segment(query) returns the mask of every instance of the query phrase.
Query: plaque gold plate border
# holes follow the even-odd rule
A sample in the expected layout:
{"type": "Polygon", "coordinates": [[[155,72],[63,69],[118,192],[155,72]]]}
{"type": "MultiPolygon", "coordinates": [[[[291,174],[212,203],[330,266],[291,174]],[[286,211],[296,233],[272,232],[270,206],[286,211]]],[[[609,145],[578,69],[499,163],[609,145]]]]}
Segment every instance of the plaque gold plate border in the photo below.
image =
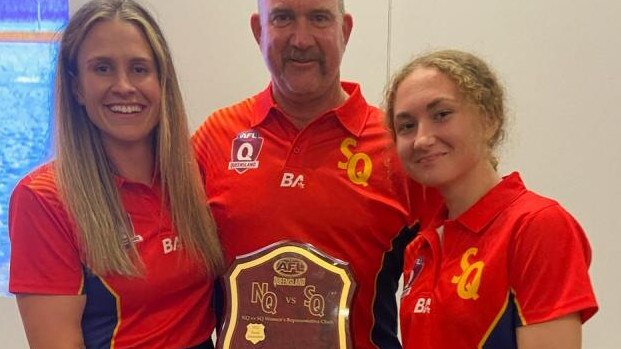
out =
{"type": "MultiPolygon", "coordinates": [[[[320,254],[320,251],[312,252],[309,248],[315,250],[310,244],[307,248],[295,245],[285,245],[279,247],[254,260],[237,264],[231,273],[230,278],[230,292],[234,295],[238,295],[237,278],[242,271],[256,266],[262,264],[278,255],[285,253],[297,253],[307,258],[311,261],[327,270],[328,270],[339,276],[343,282],[343,291],[340,296],[338,320],[339,348],[343,349],[347,349],[347,319],[349,315],[349,308],[347,308],[347,302],[349,297],[350,289],[352,285],[346,269],[330,263],[315,254],[320,254]]],[[[231,314],[229,323],[225,325],[223,349],[231,348],[232,337],[237,324],[238,312],[238,297],[230,297],[231,314]]]]}

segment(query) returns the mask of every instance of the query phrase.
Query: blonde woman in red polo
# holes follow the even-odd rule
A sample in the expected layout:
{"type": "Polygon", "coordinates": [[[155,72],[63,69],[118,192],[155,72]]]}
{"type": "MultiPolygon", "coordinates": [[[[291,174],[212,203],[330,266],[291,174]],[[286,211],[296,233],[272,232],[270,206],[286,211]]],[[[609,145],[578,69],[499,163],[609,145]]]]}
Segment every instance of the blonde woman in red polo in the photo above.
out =
{"type": "Polygon", "coordinates": [[[397,151],[409,175],[421,184],[438,189],[446,202],[432,221],[406,249],[404,271],[405,283],[400,313],[404,348],[419,348],[558,349],[581,348],[581,324],[598,311],[588,272],[592,252],[585,234],[575,219],[556,202],[527,190],[517,171],[503,178],[496,171],[497,161],[493,152],[504,133],[503,91],[496,77],[482,60],[468,53],[457,51],[441,51],[418,57],[396,74],[386,93],[387,120],[397,147],[397,151]]]}

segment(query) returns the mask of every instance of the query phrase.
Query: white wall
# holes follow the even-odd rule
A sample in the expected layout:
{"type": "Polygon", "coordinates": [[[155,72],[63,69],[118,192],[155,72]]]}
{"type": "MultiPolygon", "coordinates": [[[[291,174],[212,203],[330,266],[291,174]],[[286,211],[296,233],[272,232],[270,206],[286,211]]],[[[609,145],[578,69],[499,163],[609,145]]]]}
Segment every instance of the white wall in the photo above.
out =
{"type": "Polygon", "coordinates": [[[0,296],[0,347],[14,349],[27,348],[27,343],[25,335],[14,298],[7,298],[0,296]]]}
{"type": "MultiPolygon", "coordinates": [[[[407,61],[411,55],[424,50],[454,47],[473,51],[481,55],[495,67],[507,87],[511,118],[510,134],[501,157],[503,173],[519,168],[528,185],[534,190],[557,199],[575,215],[585,228],[592,244],[594,256],[591,272],[601,310],[584,328],[584,348],[609,349],[618,348],[621,338],[621,283],[615,257],[621,256],[621,215],[616,212],[621,206],[621,186],[616,183],[621,176],[621,108],[615,107],[621,100],[621,44],[619,46],[621,2],[610,0],[541,1],[533,0],[513,1],[475,0],[464,2],[444,0],[424,1],[398,0],[355,0],[345,4],[354,17],[354,30],[343,67],[343,78],[361,82],[368,100],[379,103],[389,67],[393,70],[407,61]],[[387,22],[392,5],[392,23],[387,22]]],[[[257,3],[252,0],[148,0],[147,4],[160,21],[173,51],[193,128],[197,127],[205,116],[215,109],[232,103],[264,88],[269,79],[249,27],[249,16],[257,3]]],[[[0,334],[5,348],[23,348],[27,347],[13,299],[0,299],[0,334]]],[[[73,8],[86,0],[69,0],[73,8]]]]}

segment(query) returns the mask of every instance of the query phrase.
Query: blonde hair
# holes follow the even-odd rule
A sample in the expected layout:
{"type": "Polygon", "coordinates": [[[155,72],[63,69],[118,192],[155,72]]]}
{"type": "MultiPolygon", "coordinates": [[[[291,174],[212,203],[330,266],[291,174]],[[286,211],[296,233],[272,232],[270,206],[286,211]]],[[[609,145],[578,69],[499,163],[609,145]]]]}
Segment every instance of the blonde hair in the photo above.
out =
{"type": "MultiPolygon", "coordinates": [[[[394,108],[396,93],[402,82],[417,68],[431,68],[436,69],[454,81],[458,88],[465,98],[478,107],[481,112],[492,124],[496,125],[496,130],[488,142],[489,150],[494,150],[505,137],[505,125],[504,90],[495,74],[485,62],[473,54],[456,50],[443,50],[424,54],[415,58],[398,71],[393,77],[385,92],[384,101],[384,107],[386,115],[386,123],[394,138],[395,134],[394,125],[394,108]]],[[[496,157],[492,155],[491,162],[495,169],[499,163],[496,157]]]]}
{"type": "Polygon", "coordinates": [[[79,73],[77,67],[77,56],[81,44],[93,25],[103,20],[121,20],[129,22],[142,30],[152,50],[157,66],[162,96],[160,107],[160,121],[155,130],[154,144],[163,196],[163,204],[170,209],[173,226],[178,234],[187,257],[197,259],[204,264],[206,272],[216,274],[222,271],[224,261],[213,218],[208,207],[197,164],[191,147],[185,109],[169,48],[157,23],[143,7],[131,0],[93,0],[84,5],[74,14],[62,36],[57,71],[56,89],[57,157],[55,162],[56,180],[61,197],[76,225],[85,263],[92,272],[103,275],[110,273],[129,276],[142,275],[143,267],[135,247],[127,241],[133,234],[130,222],[122,204],[113,173],[97,129],[89,120],[85,110],[78,102],[71,88],[79,73]]]}

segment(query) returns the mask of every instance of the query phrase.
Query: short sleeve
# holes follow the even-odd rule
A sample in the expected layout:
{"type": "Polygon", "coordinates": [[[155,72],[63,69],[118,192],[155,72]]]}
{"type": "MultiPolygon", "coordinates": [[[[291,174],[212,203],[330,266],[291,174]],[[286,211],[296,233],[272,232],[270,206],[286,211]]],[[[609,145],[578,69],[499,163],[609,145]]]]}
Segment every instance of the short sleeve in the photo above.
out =
{"type": "Polygon", "coordinates": [[[11,195],[9,214],[9,232],[11,243],[11,250],[9,291],[13,293],[44,294],[73,295],[80,294],[83,278],[83,270],[80,255],[75,236],[67,219],[58,201],[50,199],[50,195],[45,195],[20,182],[11,195]]]}
{"type": "Polygon", "coordinates": [[[589,243],[583,230],[571,215],[556,203],[527,216],[516,234],[509,262],[510,279],[524,324],[538,323],[552,320],[576,312],[580,313],[583,322],[589,319],[598,309],[588,271],[591,259],[591,251],[589,243]]]}

